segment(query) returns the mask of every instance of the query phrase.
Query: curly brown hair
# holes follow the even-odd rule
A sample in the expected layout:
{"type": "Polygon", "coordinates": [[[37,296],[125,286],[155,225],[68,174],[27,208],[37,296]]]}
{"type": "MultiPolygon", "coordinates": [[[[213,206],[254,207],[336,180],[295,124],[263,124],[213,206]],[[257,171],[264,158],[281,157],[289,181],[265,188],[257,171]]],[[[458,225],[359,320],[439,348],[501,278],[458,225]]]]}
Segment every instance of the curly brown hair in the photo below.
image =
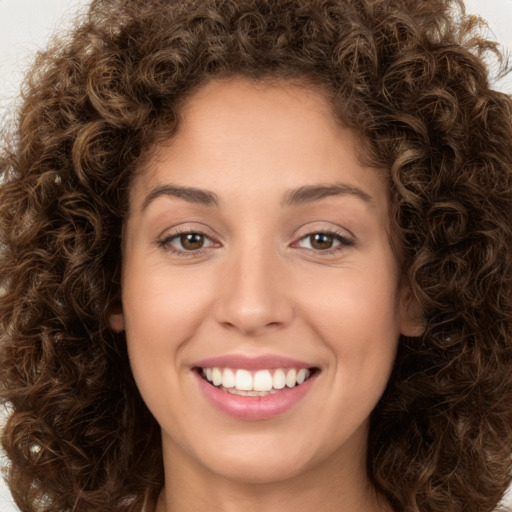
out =
{"type": "Polygon", "coordinates": [[[0,287],[0,397],[11,409],[1,440],[10,460],[8,482],[17,505],[25,511],[140,511],[146,497],[156,495],[164,482],[159,428],[139,395],[130,372],[124,336],[111,331],[107,316],[120,297],[121,241],[131,179],[157,144],[177,131],[180,104],[198,87],[213,78],[240,75],[256,80],[275,79],[305,81],[324,89],[341,121],[368,142],[364,157],[373,165],[388,169],[391,202],[404,273],[424,311],[425,335],[401,340],[391,380],[371,419],[367,465],[370,479],[397,512],[489,512],[497,506],[510,481],[512,441],[512,143],[511,98],[490,88],[483,55],[496,46],[478,36],[478,19],[464,16],[463,4],[454,0],[95,0],[72,34],[39,56],[27,80],[16,128],[4,141],[0,161],[0,287]]]}

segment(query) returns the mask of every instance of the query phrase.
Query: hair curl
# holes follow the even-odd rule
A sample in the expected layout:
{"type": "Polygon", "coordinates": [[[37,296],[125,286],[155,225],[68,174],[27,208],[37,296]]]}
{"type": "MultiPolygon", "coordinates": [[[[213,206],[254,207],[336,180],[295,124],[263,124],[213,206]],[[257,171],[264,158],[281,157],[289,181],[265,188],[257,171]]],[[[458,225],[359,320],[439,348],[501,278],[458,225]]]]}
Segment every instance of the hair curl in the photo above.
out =
{"type": "Polygon", "coordinates": [[[1,439],[10,461],[8,481],[16,503],[24,511],[140,511],[145,497],[157,494],[163,482],[159,428],[142,401],[130,374],[124,338],[108,329],[108,312],[120,297],[121,236],[131,178],[142,165],[151,148],[178,130],[180,102],[211,78],[241,75],[254,79],[304,80],[326,91],[340,120],[369,143],[365,157],[374,165],[388,169],[393,220],[403,259],[403,271],[422,307],[426,331],[422,338],[402,338],[392,378],[372,417],[368,453],[368,476],[397,512],[489,512],[497,505],[510,480],[512,437],[512,187],[512,133],[510,97],[490,89],[482,55],[496,46],[477,36],[478,20],[466,16],[458,0],[96,0],[70,36],[39,56],[27,80],[17,125],[0,156],[0,247],[0,331],[0,396],[12,409],[1,439]]]}

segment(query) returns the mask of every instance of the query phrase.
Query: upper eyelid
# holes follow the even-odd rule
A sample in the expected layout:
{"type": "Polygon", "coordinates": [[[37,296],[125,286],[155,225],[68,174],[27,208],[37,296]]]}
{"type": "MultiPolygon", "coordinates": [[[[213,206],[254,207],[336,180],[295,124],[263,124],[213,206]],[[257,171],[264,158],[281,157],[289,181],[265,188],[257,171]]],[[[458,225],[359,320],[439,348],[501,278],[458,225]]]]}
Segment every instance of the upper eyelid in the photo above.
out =
{"type": "Polygon", "coordinates": [[[311,234],[321,233],[333,236],[340,244],[337,246],[322,250],[317,250],[309,248],[302,248],[303,251],[313,252],[326,255],[340,251],[355,244],[355,241],[352,237],[346,236],[344,234],[333,231],[321,230],[313,231],[299,237],[293,244],[295,245],[309,236],[313,235],[311,234]]]}
{"type": "MultiPolygon", "coordinates": [[[[169,243],[174,240],[178,238],[182,235],[191,234],[198,234],[208,239],[213,243],[220,243],[215,241],[215,238],[208,234],[202,231],[193,229],[187,229],[183,230],[177,231],[171,234],[164,235],[158,238],[159,242],[164,244],[169,243]]],[[[193,251],[188,251],[191,252],[193,251]]]]}
{"type": "Polygon", "coordinates": [[[343,226],[339,225],[329,227],[320,225],[319,227],[306,227],[307,231],[302,233],[302,229],[311,224],[312,223],[307,223],[306,225],[302,226],[296,230],[298,238],[302,238],[311,234],[318,233],[324,233],[336,235],[355,241],[357,240],[357,238],[352,231],[343,226]]]}
{"type": "Polygon", "coordinates": [[[185,226],[179,225],[173,228],[167,228],[158,236],[158,240],[164,240],[173,238],[179,236],[183,234],[195,233],[203,235],[213,240],[219,237],[214,234],[212,234],[212,230],[202,227],[197,228],[194,226],[185,226]]]}
{"type": "MultiPolygon", "coordinates": [[[[357,238],[351,230],[346,227],[335,222],[324,219],[324,220],[309,221],[294,229],[294,233],[293,238],[306,236],[309,234],[322,232],[327,233],[337,234],[341,236],[346,236],[356,242],[357,238]],[[328,227],[326,224],[332,224],[328,227]],[[302,230],[307,229],[306,232],[302,230]]],[[[222,237],[216,231],[200,221],[184,221],[172,227],[166,227],[157,238],[162,239],[172,237],[184,233],[199,233],[209,237],[215,240],[220,240],[222,237]],[[168,231],[172,233],[167,235],[168,231]]]]}

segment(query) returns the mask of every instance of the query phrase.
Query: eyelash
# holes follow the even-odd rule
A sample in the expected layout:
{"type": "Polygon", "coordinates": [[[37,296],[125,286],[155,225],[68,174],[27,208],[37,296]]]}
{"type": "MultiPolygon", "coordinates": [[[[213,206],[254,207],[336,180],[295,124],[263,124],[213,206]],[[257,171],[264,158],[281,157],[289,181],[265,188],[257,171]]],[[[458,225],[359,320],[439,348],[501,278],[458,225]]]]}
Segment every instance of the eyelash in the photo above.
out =
{"type": "Polygon", "coordinates": [[[178,250],[172,247],[171,242],[176,239],[179,239],[182,235],[193,234],[202,236],[210,240],[210,237],[204,233],[198,230],[188,229],[178,229],[174,234],[166,237],[158,241],[158,245],[165,250],[170,253],[177,256],[182,257],[190,257],[200,255],[204,253],[208,248],[203,248],[196,250],[190,251],[182,250],[178,250]]]}
{"type": "MultiPolygon", "coordinates": [[[[335,242],[340,244],[328,249],[322,250],[307,248],[302,248],[304,251],[318,255],[333,255],[355,244],[355,242],[339,232],[331,230],[321,230],[310,232],[299,238],[295,244],[312,236],[319,234],[332,236],[335,242]]],[[[210,247],[202,248],[195,250],[188,251],[175,249],[171,244],[174,240],[179,239],[182,235],[191,234],[199,235],[211,240],[209,236],[202,232],[197,230],[190,230],[184,229],[177,232],[158,241],[159,247],[174,255],[181,257],[191,257],[200,255],[207,251],[210,247]]],[[[213,247],[216,242],[212,242],[213,247]]]]}
{"type": "Polygon", "coordinates": [[[331,230],[320,230],[318,231],[313,231],[306,234],[299,238],[298,242],[305,240],[315,235],[325,235],[333,237],[333,242],[339,242],[339,245],[323,250],[318,249],[302,248],[304,250],[308,252],[323,255],[332,255],[344,250],[348,247],[353,246],[355,242],[347,237],[347,236],[339,232],[331,230]]]}

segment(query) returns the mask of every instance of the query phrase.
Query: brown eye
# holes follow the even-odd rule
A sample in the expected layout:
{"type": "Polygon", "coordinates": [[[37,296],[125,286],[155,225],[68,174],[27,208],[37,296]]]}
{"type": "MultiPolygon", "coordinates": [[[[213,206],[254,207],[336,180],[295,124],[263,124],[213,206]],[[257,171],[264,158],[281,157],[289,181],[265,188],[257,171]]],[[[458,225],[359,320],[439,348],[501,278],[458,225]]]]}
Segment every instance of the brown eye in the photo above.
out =
{"type": "Polygon", "coordinates": [[[305,235],[298,241],[298,246],[309,251],[315,251],[321,254],[328,254],[340,251],[350,246],[354,245],[354,242],[350,239],[341,234],[334,232],[316,232],[305,235]]]}
{"type": "Polygon", "coordinates": [[[179,236],[179,240],[181,245],[183,249],[192,251],[193,250],[201,249],[204,244],[204,235],[197,233],[186,233],[188,234],[183,234],[179,236]]]}
{"type": "Polygon", "coordinates": [[[215,245],[209,237],[203,233],[199,232],[187,232],[185,233],[180,233],[167,237],[159,242],[159,245],[166,250],[177,255],[190,255],[199,254],[203,249],[207,249],[215,245]]]}
{"type": "Polygon", "coordinates": [[[316,234],[309,235],[309,239],[311,248],[319,250],[323,250],[330,249],[335,241],[335,237],[333,235],[325,233],[314,233],[316,234]]]}

